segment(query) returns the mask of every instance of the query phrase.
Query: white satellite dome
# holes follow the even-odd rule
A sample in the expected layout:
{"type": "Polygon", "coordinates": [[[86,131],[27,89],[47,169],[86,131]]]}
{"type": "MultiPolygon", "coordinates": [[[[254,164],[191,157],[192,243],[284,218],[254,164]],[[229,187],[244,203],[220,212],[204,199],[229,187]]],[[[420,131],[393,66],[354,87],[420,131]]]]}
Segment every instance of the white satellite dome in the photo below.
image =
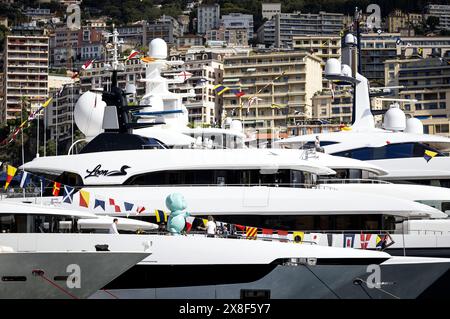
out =
{"type": "Polygon", "coordinates": [[[230,124],[230,129],[235,131],[242,132],[243,132],[243,128],[242,123],[240,120],[232,120],[230,124]]]}
{"type": "Polygon", "coordinates": [[[150,56],[157,59],[166,59],[168,54],[167,52],[168,52],[167,44],[163,39],[159,38],[155,38],[150,42],[149,47],[149,56],[150,56]]]}
{"type": "Polygon", "coordinates": [[[406,127],[406,118],[405,114],[400,108],[398,104],[394,104],[392,105],[391,105],[389,110],[385,113],[383,121],[383,128],[387,130],[397,131],[401,131],[405,129],[406,127]]]}
{"type": "Polygon", "coordinates": [[[345,36],[344,41],[344,43],[348,45],[352,45],[357,43],[357,39],[353,34],[349,33],[348,32],[345,36]]]}
{"type": "Polygon", "coordinates": [[[406,133],[419,134],[423,134],[423,123],[418,119],[413,117],[406,120],[406,127],[405,131],[406,133]]]}
{"type": "Polygon", "coordinates": [[[74,110],[74,119],[77,126],[86,137],[89,140],[104,131],[102,127],[104,111],[106,104],[102,99],[102,95],[94,92],[88,91],[81,95],[76,104],[74,110]]]}
{"type": "Polygon", "coordinates": [[[352,71],[349,65],[343,64],[341,66],[341,74],[344,76],[351,77],[352,75],[352,71]]]}
{"type": "Polygon", "coordinates": [[[327,60],[325,67],[325,75],[341,75],[341,63],[338,59],[332,58],[331,58],[327,60]]]}

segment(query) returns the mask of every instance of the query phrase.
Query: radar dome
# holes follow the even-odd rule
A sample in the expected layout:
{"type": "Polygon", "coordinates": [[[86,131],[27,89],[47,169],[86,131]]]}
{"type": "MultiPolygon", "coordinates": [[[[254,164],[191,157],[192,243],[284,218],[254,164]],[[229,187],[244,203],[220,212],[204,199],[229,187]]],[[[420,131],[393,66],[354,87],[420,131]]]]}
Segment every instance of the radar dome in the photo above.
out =
{"type": "Polygon", "coordinates": [[[351,77],[352,75],[352,71],[349,65],[343,64],[342,63],[341,70],[341,74],[344,76],[351,77]]]}
{"type": "Polygon", "coordinates": [[[149,55],[154,58],[159,59],[166,59],[168,50],[167,48],[167,44],[163,39],[159,38],[155,38],[150,42],[149,47],[149,55]]]}
{"type": "Polygon", "coordinates": [[[233,120],[230,124],[230,129],[235,131],[242,132],[243,130],[242,122],[239,120],[233,120]]]}
{"type": "Polygon", "coordinates": [[[74,119],[77,126],[80,130],[86,137],[88,140],[103,132],[103,128],[102,127],[104,111],[106,104],[102,99],[102,95],[89,91],[81,95],[76,104],[74,110],[74,119]]]}
{"type": "Polygon", "coordinates": [[[406,127],[406,118],[405,114],[400,108],[398,104],[394,104],[390,106],[389,110],[385,113],[383,121],[383,128],[387,130],[397,131],[401,131],[405,129],[406,127]]]}
{"type": "Polygon", "coordinates": [[[357,41],[355,36],[353,34],[349,33],[347,33],[344,39],[345,44],[349,45],[352,44],[356,44],[357,41]]]}
{"type": "Polygon", "coordinates": [[[338,59],[332,58],[331,58],[327,60],[325,67],[325,75],[340,75],[341,73],[341,63],[338,59]]]}
{"type": "Polygon", "coordinates": [[[406,127],[405,131],[406,133],[419,134],[423,134],[423,124],[419,119],[415,118],[408,118],[406,122],[406,127]]]}

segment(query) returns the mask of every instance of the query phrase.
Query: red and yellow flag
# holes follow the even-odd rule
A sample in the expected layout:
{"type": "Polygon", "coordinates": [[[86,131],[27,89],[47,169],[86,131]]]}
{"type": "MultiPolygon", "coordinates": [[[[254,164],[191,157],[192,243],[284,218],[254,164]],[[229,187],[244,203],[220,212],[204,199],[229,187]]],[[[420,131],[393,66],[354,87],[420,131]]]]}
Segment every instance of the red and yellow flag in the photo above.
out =
{"type": "Polygon", "coordinates": [[[59,196],[59,193],[61,188],[61,184],[62,183],[54,182],[52,194],[54,196],[59,196]]]}
{"type": "Polygon", "coordinates": [[[81,190],[80,191],[80,197],[79,206],[88,208],[89,206],[90,196],[89,192],[81,190]]]}
{"type": "Polygon", "coordinates": [[[15,175],[18,169],[10,165],[8,165],[7,168],[7,175],[6,182],[4,187],[5,191],[8,187],[10,183],[15,175]]]}
{"type": "Polygon", "coordinates": [[[257,228],[255,227],[251,227],[247,226],[246,229],[246,235],[247,239],[256,239],[257,235],[257,228]]]}

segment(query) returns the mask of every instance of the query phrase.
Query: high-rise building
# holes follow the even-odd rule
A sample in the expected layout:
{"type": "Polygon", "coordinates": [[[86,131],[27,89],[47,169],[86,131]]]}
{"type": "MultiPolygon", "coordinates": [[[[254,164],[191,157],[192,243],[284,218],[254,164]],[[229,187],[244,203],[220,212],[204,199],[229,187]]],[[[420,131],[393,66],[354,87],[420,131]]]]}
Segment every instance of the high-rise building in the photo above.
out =
{"type": "Polygon", "coordinates": [[[312,111],[312,99],[315,93],[322,90],[322,78],[321,59],[305,52],[287,51],[257,52],[252,54],[229,56],[224,58],[224,76],[223,85],[245,93],[243,97],[236,96],[235,91],[230,90],[223,93],[223,108],[227,117],[243,120],[244,128],[258,130],[260,138],[272,138],[276,136],[286,136],[299,125],[300,121],[311,117],[312,111]]]}
{"type": "Polygon", "coordinates": [[[282,13],[281,12],[281,3],[262,3],[262,18],[265,19],[270,20],[274,15],[282,13]]]}
{"type": "Polygon", "coordinates": [[[293,36],[310,35],[338,35],[343,28],[343,14],[335,13],[330,13],[321,11],[317,14],[294,12],[296,13],[283,13],[275,15],[273,18],[275,26],[275,41],[274,45],[277,47],[292,47],[292,40],[293,36]]]}
{"type": "Polygon", "coordinates": [[[214,4],[206,5],[207,4],[198,6],[197,11],[197,34],[205,34],[209,30],[218,28],[220,24],[220,4],[214,4]]]}
{"type": "MultiPolygon", "coordinates": [[[[218,123],[220,116],[220,101],[215,97],[214,90],[214,86],[221,83],[223,74],[223,57],[219,54],[212,52],[199,51],[188,53],[184,55],[174,55],[170,57],[178,60],[182,60],[185,62],[181,69],[192,74],[192,76],[182,83],[176,83],[170,84],[169,88],[172,92],[186,94],[193,91],[196,96],[184,98],[183,102],[188,111],[189,121],[193,126],[206,125],[214,126],[218,123]]],[[[175,73],[171,69],[169,73],[175,73]]]]}
{"type": "Polygon", "coordinates": [[[23,98],[26,98],[28,104],[32,108],[36,108],[48,98],[48,75],[49,53],[49,39],[43,29],[31,27],[15,27],[9,35],[7,35],[4,48],[4,71],[3,90],[2,94],[4,98],[3,103],[0,109],[0,122],[4,122],[9,119],[15,118],[21,113],[23,98]]]}
{"type": "Polygon", "coordinates": [[[396,96],[402,99],[406,99],[417,100],[417,102],[404,102],[402,106],[406,113],[422,120],[425,133],[449,135],[450,101],[450,65],[447,61],[437,58],[428,58],[424,59],[400,59],[388,60],[384,62],[386,76],[385,81],[386,86],[404,86],[396,91],[396,96]]]}
{"type": "Polygon", "coordinates": [[[253,15],[237,13],[230,13],[230,14],[222,16],[222,24],[225,31],[240,30],[244,29],[247,33],[247,39],[252,40],[254,35],[253,24],[253,15]]]}
{"type": "Polygon", "coordinates": [[[361,63],[362,73],[370,82],[372,86],[384,86],[385,70],[383,62],[387,60],[396,58],[397,54],[397,40],[401,35],[398,33],[363,33],[361,36],[361,63]]]}
{"type": "Polygon", "coordinates": [[[439,23],[438,27],[441,29],[450,29],[450,5],[449,5],[430,4],[425,7],[425,11],[426,13],[424,16],[425,20],[430,16],[434,16],[439,18],[439,23]]]}
{"type": "Polygon", "coordinates": [[[436,37],[416,36],[414,37],[401,37],[399,42],[401,42],[397,44],[397,56],[404,58],[405,57],[421,57],[425,58],[430,56],[439,57],[450,57],[450,37],[436,37]]]}

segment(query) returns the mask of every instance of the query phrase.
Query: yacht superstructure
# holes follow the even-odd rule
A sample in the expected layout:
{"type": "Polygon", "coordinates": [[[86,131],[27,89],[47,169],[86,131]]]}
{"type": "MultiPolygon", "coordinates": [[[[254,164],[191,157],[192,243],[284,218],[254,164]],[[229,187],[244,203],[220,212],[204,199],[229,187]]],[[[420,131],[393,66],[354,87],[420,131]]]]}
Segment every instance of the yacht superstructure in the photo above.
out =
{"type": "MultiPolygon", "coordinates": [[[[383,169],[388,173],[381,178],[398,183],[414,183],[437,186],[450,187],[450,159],[448,155],[450,148],[450,138],[436,135],[423,134],[423,126],[419,119],[413,118],[406,119],[405,113],[401,110],[398,104],[391,105],[390,109],[384,114],[383,128],[376,128],[370,104],[370,92],[367,78],[357,72],[352,75],[351,68],[336,59],[329,59],[325,69],[325,76],[329,79],[353,85],[354,99],[353,125],[339,132],[303,135],[280,140],[275,143],[278,147],[300,148],[313,146],[317,137],[325,152],[332,155],[348,157],[369,162],[383,169]]],[[[348,37],[352,38],[354,36],[348,33],[348,37]]]]}

